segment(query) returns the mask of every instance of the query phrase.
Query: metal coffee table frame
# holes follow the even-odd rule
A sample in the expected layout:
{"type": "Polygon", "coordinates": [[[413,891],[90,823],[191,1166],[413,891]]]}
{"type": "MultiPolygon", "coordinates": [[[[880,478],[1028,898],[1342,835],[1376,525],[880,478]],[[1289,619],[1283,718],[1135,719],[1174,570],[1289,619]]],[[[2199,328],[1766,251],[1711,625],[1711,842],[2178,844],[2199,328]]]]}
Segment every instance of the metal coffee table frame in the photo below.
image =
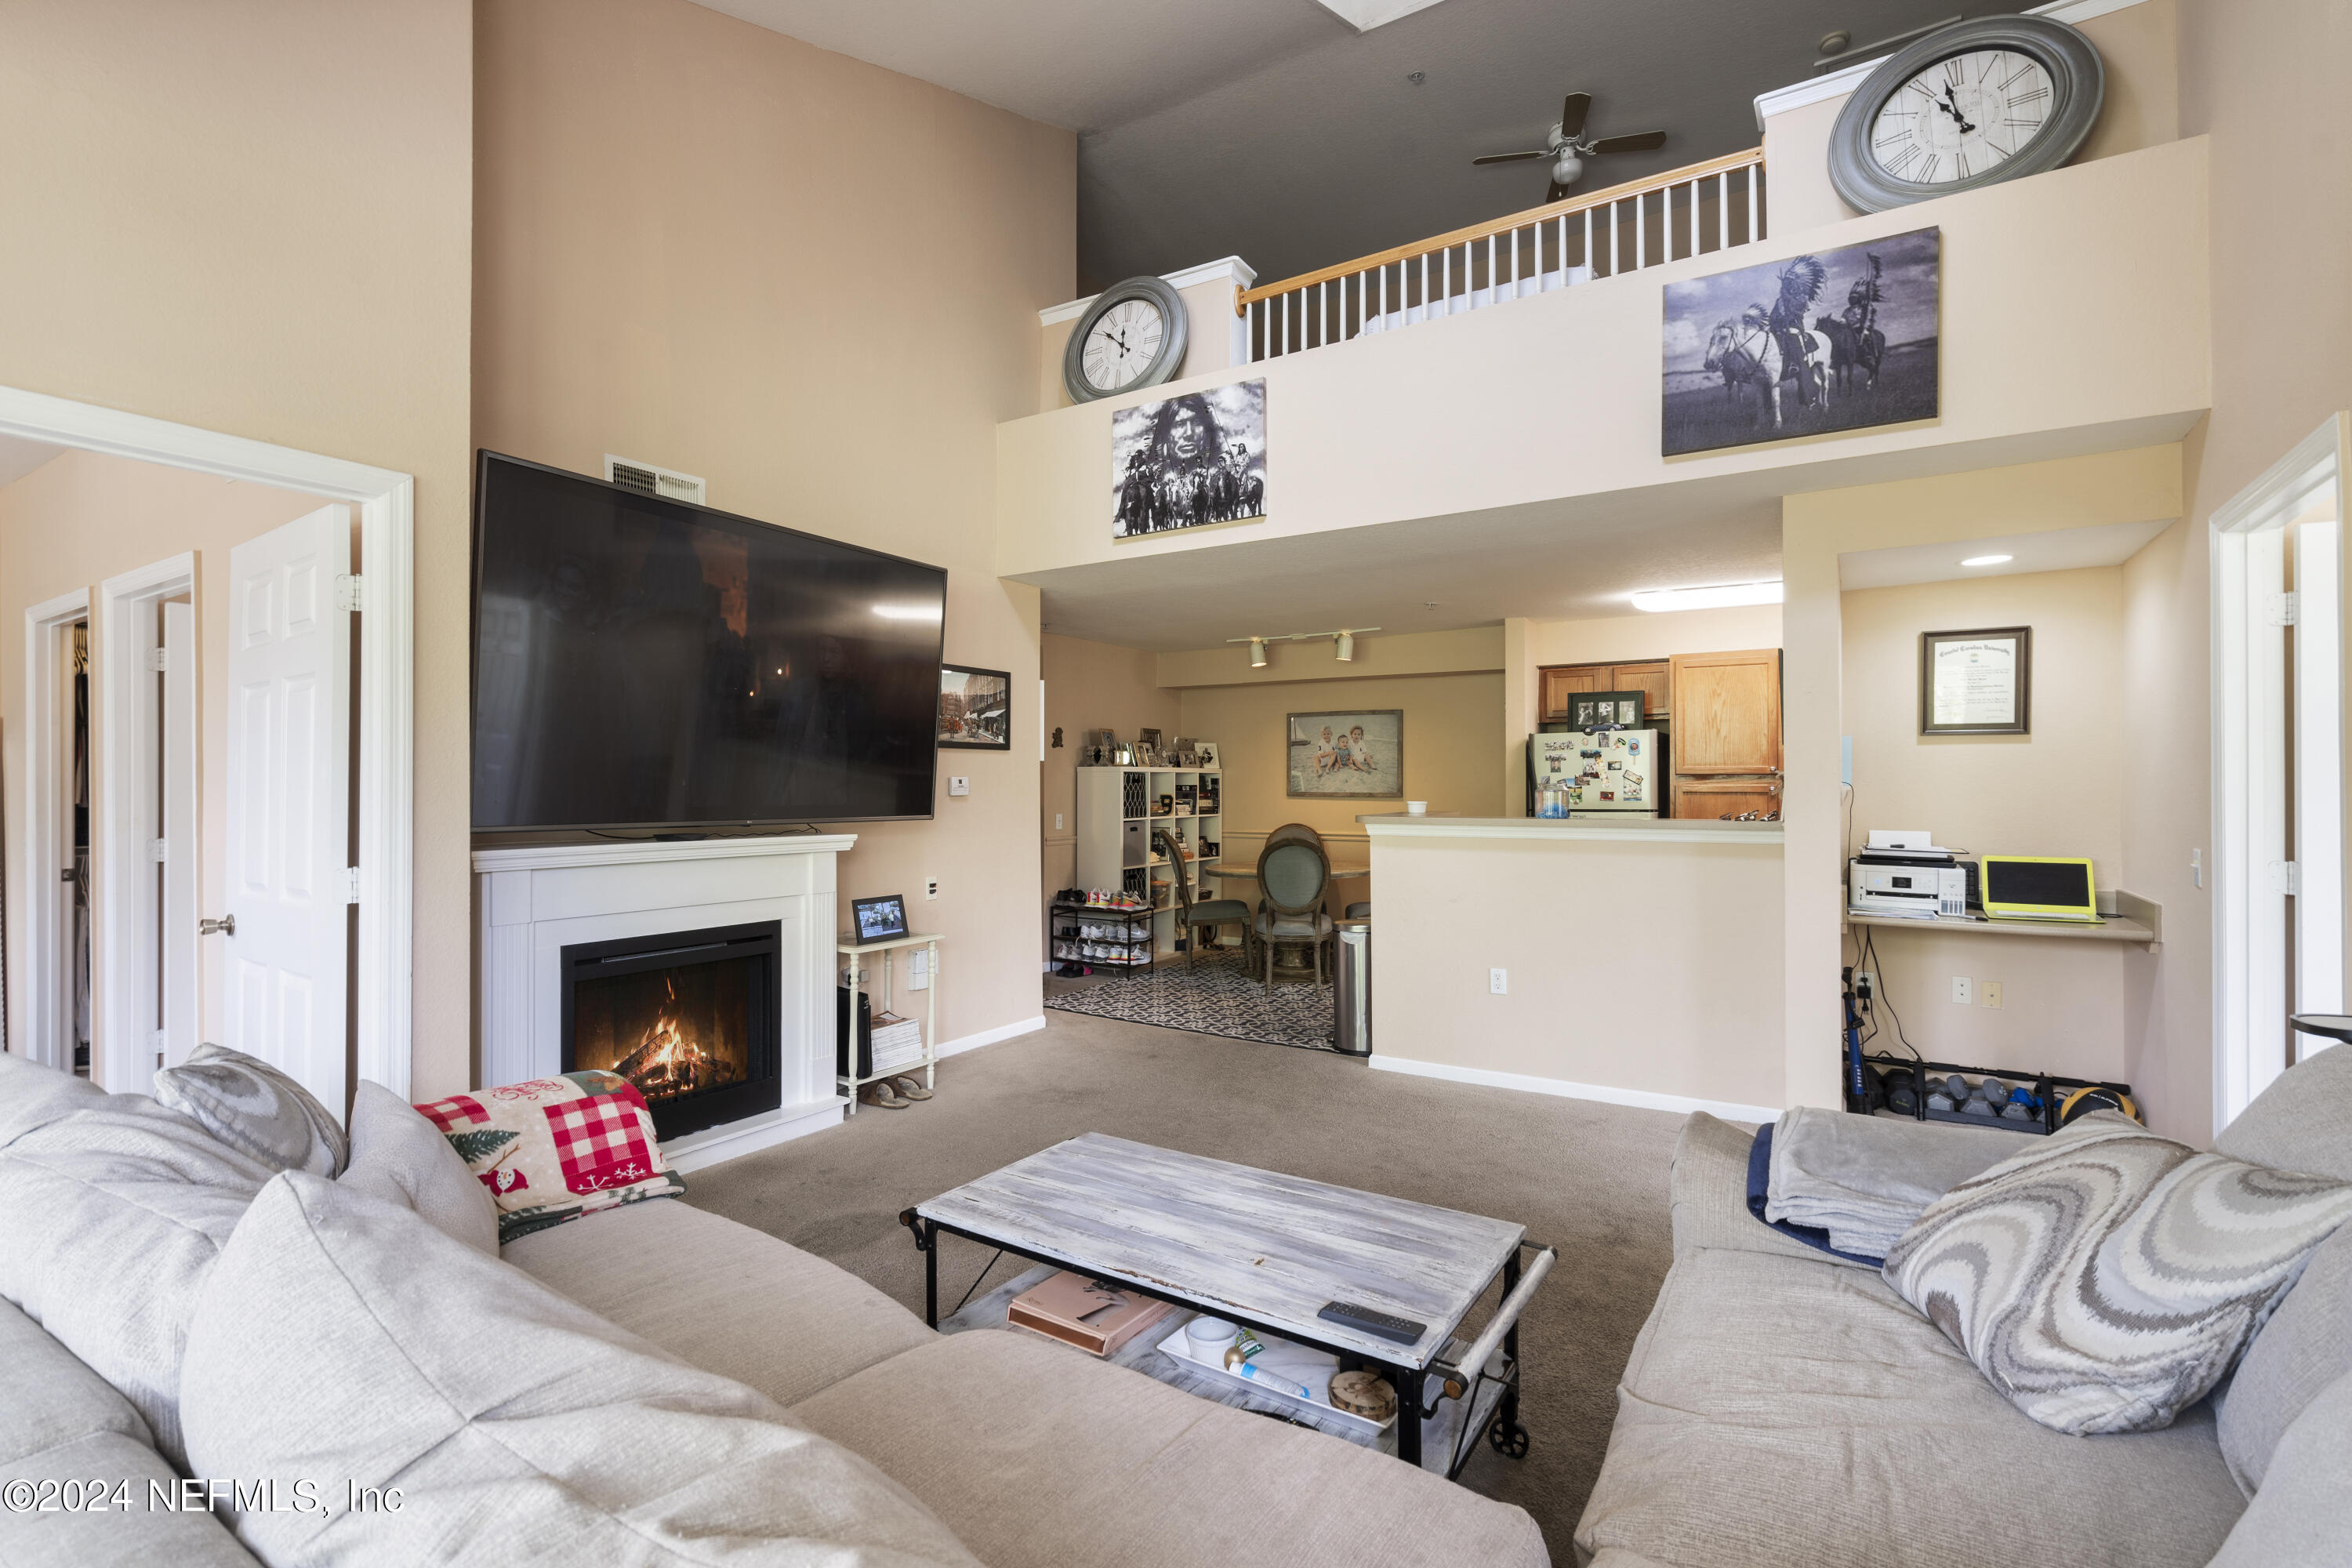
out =
{"type": "MultiPolygon", "coordinates": [[[[1183,1289],[1180,1282],[1160,1278],[1138,1279],[1130,1269],[1107,1269],[1101,1261],[1024,1242],[968,1223],[954,1223],[925,1211],[953,1194],[904,1210],[899,1216],[925,1258],[925,1319],[933,1329],[940,1327],[939,1266],[941,1236],[953,1236],[1043,1265],[1105,1274],[1126,1289],[1182,1309],[1241,1320],[1338,1358],[1342,1370],[1368,1368],[1385,1375],[1397,1394],[1400,1407],[1394,1428],[1397,1458],[1423,1468],[1423,1421],[1439,1415],[1444,1399],[1463,1399],[1465,1426],[1475,1418],[1484,1382],[1500,1384],[1494,1415],[1486,1427],[1486,1440],[1499,1453],[1515,1459],[1528,1453],[1530,1437],[1519,1416],[1518,1321],[1557,1258],[1556,1250],[1519,1237],[1478,1293],[1501,1279],[1502,1301],[1472,1344],[1450,1360],[1443,1353],[1460,1342],[1452,1336],[1455,1323],[1443,1324],[1433,1352],[1419,1365],[1403,1353],[1392,1359],[1300,1329],[1294,1320],[1265,1323],[1233,1303],[1183,1289]],[[1499,1348],[1504,1364],[1493,1376],[1487,1372],[1499,1348]]],[[[1475,1439],[1465,1430],[1440,1468],[1452,1479],[1475,1447],[1475,1439]]]]}

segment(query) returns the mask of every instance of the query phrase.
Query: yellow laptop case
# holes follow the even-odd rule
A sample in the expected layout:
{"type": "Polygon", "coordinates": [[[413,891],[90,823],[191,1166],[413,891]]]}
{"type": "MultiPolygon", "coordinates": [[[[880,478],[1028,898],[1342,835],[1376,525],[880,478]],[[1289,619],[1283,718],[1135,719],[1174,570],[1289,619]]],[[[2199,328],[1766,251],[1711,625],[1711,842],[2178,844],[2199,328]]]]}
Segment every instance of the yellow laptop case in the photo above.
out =
{"type": "Polygon", "coordinates": [[[2092,860],[2085,858],[1987,855],[1980,858],[1981,904],[1988,918],[2098,922],[2092,860]]]}

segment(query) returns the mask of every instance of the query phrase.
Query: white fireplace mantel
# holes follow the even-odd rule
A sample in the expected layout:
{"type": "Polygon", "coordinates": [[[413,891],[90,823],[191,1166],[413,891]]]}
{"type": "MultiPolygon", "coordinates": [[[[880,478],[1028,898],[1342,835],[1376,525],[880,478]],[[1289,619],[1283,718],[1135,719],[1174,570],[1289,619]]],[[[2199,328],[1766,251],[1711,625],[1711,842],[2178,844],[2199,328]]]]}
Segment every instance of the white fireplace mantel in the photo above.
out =
{"type": "Polygon", "coordinates": [[[707,927],[775,921],[779,928],[778,1034],[783,1100],[780,1110],[666,1142],[663,1154],[676,1169],[689,1170],[838,1123],[847,1104],[835,1086],[836,857],[855,847],[856,835],[803,835],[673,841],[618,840],[476,847],[473,853],[480,951],[478,981],[482,1084],[490,1086],[555,1075],[562,1068],[562,950],[572,944],[646,937],[707,927]]]}

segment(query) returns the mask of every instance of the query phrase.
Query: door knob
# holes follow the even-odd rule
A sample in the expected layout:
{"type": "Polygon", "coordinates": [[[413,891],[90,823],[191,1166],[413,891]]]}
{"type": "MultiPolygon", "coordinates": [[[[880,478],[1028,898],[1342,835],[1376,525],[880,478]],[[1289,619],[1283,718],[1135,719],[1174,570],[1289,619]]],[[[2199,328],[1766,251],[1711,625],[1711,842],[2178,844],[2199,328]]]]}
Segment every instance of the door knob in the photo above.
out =
{"type": "Polygon", "coordinates": [[[199,936],[217,934],[234,937],[236,930],[236,918],[232,913],[218,919],[201,919],[199,924],[199,936]]]}

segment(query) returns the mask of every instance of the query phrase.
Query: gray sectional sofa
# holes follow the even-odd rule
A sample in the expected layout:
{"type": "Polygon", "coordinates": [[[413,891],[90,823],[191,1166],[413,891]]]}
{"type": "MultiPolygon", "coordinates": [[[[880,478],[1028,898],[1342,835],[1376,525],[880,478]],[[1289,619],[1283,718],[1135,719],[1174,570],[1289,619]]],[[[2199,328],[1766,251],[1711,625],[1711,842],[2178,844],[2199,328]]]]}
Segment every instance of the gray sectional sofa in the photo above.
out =
{"type": "MultiPolygon", "coordinates": [[[[58,1333],[0,1300],[0,1503],[47,1496],[50,1508],[0,1507],[0,1561],[13,1567],[415,1562],[463,1539],[467,1561],[539,1561],[557,1540],[548,1521],[604,1488],[618,1497],[657,1491],[663,1548],[628,1533],[655,1504],[606,1508],[622,1544],[574,1561],[1074,1565],[1476,1564],[1539,1568],[1549,1557],[1528,1515],[1351,1445],[1205,1402],[1131,1373],[1008,1332],[941,1336],[859,1279],[783,1242],[672,1199],[628,1205],[515,1239],[497,1258],[451,1240],[411,1214],[297,1171],[242,1187],[245,1214],[173,1222],[203,1254],[192,1301],[156,1304],[185,1367],[177,1389],[118,1388],[71,1352],[73,1301],[37,1292],[26,1249],[76,1246],[73,1236],[30,1221],[24,1203],[72,1162],[10,1158],[10,1139],[80,1108],[125,1103],[0,1057],[0,1274],[58,1333]],[[430,1418],[467,1427],[415,1467],[407,1515],[316,1529],[299,1515],[153,1506],[189,1469],[166,1455],[341,1455],[323,1468],[380,1463],[384,1431],[430,1418]],[[848,1451],[856,1477],[803,1498],[784,1525],[821,1538],[705,1555],[678,1510],[720,1510],[740,1533],[743,1510],[711,1477],[800,1474],[816,1446],[848,1451]],[[623,1418],[587,1430],[549,1389],[576,1389],[583,1361],[634,1390],[623,1418]],[[544,1331],[572,1349],[520,1372],[502,1360],[501,1342],[544,1331]],[[91,1481],[129,1482],[130,1506],[90,1509],[91,1481]],[[568,1432],[553,1489],[530,1447],[568,1432]],[[445,1531],[418,1513],[463,1507],[462,1525],[445,1531]],[[739,1451],[747,1426],[765,1434],[751,1468],[739,1451]],[[708,1473],[695,1474],[705,1432],[714,1444],[708,1473]],[[857,1511],[891,1517],[861,1535],[857,1511]]],[[[185,1133],[151,1101],[138,1102],[131,1131],[185,1133]]]]}
{"type": "MultiPolygon", "coordinates": [[[[1700,1114],[1683,1131],[1671,1174],[1675,1260],[1622,1376],[1609,1453],[1574,1537],[1578,1561],[1593,1568],[2317,1568],[2352,1564],[2352,1226],[2325,1242],[2241,1360],[2234,1378],[2164,1431],[2074,1437],[2035,1425],[1999,1394],[1959,1352],[1870,1268],[1843,1262],[1762,1226],[1745,1205],[1751,1134],[1700,1114]]],[[[2284,1075],[2216,1140],[2218,1152],[2255,1163],[2352,1180],[2352,1046],[2325,1051],[2284,1075]]]]}

